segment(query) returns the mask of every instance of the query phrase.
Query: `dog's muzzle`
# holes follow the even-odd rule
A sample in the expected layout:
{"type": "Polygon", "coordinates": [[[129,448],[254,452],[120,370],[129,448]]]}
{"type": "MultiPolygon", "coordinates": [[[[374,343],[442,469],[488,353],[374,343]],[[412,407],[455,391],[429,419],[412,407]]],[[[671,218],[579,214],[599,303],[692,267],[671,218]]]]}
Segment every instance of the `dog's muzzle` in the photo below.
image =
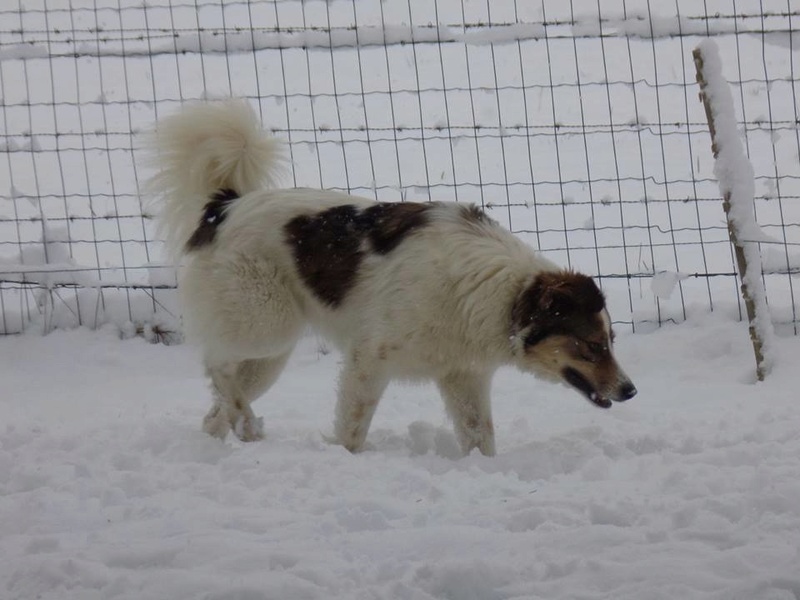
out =
{"type": "Polygon", "coordinates": [[[631,399],[639,392],[632,382],[626,379],[620,383],[609,393],[602,393],[582,374],[574,368],[568,367],[562,371],[563,380],[579,391],[591,402],[595,405],[601,408],[610,408],[612,405],[612,401],[621,402],[631,399]]]}

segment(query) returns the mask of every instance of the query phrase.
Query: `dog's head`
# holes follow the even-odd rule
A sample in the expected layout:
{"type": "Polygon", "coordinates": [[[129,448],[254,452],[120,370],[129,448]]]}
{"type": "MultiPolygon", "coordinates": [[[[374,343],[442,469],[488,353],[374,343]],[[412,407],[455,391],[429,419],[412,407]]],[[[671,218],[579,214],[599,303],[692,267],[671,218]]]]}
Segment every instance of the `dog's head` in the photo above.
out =
{"type": "Polygon", "coordinates": [[[578,390],[597,407],[609,408],[613,401],[622,401],[632,398],[638,391],[618,364],[613,354],[614,336],[602,292],[590,277],[569,271],[555,271],[538,274],[518,296],[512,308],[511,340],[518,367],[547,379],[563,382],[578,390]]]}

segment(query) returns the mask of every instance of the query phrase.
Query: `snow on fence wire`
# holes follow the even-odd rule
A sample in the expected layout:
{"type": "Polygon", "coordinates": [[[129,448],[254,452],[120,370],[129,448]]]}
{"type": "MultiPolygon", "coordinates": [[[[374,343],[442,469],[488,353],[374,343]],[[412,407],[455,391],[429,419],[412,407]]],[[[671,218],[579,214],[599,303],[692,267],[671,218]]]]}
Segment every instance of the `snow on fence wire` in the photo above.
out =
{"type": "Polygon", "coordinates": [[[231,94],[248,98],[259,110],[266,127],[290,142],[294,185],[338,189],[390,201],[431,198],[479,203],[495,218],[555,260],[599,277],[616,321],[638,330],[712,310],[742,315],[735,264],[713,167],[706,121],[695,80],[692,50],[708,35],[719,45],[725,78],[731,83],[746,152],[755,168],[755,218],[771,241],[761,244],[764,284],[775,323],[797,333],[799,303],[794,291],[800,261],[800,137],[797,102],[800,14],[790,2],[666,0],[575,0],[568,2],[505,0],[306,0],[240,1],[202,0],[9,0],[0,7],[0,332],[111,322],[148,333],[177,328],[174,270],[161,264],[161,244],[137,193],[145,175],[136,163],[137,134],[187,100],[231,94]]]}

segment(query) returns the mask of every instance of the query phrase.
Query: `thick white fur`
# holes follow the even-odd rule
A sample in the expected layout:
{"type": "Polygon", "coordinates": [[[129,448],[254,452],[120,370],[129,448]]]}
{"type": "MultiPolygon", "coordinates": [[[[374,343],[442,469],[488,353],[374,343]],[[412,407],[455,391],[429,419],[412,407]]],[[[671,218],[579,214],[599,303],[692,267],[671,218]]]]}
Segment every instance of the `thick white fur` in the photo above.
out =
{"type": "Polygon", "coordinates": [[[162,224],[171,248],[180,251],[201,218],[203,206],[218,188],[230,188],[244,195],[231,205],[212,245],[187,253],[179,284],[188,338],[200,345],[214,391],[214,405],[204,421],[205,431],[223,438],[232,426],[241,439],[249,440],[261,437],[261,423],[248,405],[274,383],[300,335],[309,324],[331,339],[344,354],[335,419],[335,437],[352,452],[362,448],[374,410],[388,382],[396,378],[436,381],[464,452],[477,448],[487,456],[495,452],[489,393],[492,375],[499,366],[511,364],[533,372],[510,329],[512,303],[537,272],[558,268],[493,222],[465,219],[458,204],[436,204],[431,222],[384,256],[370,255],[360,267],[358,281],[338,308],[325,307],[298,277],[291,249],[285,244],[283,226],[294,217],[342,204],[371,205],[373,201],[328,191],[305,189],[269,190],[280,162],[276,142],[262,133],[256,116],[240,102],[196,106],[159,123],[153,155],[162,167],[152,186],[163,196],[162,224]]]}

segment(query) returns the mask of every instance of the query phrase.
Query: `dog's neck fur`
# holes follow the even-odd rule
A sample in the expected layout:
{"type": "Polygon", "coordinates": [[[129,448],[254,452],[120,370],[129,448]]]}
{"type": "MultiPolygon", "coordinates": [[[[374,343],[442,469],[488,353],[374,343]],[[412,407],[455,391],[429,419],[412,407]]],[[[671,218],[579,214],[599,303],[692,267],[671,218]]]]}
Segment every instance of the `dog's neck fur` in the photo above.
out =
{"type": "Polygon", "coordinates": [[[464,335],[470,341],[478,343],[474,351],[495,368],[504,365],[513,365],[518,349],[513,330],[512,310],[520,295],[533,281],[538,273],[559,271],[558,267],[495,223],[488,221],[480,224],[471,223],[469,227],[440,236],[441,243],[447,244],[450,254],[470,267],[462,271],[471,274],[456,280],[455,297],[460,299],[457,309],[466,327],[486,331],[487,335],[464,335]],[[491,335],[499,331],[505,332],[503,336],[491,335]],[[476,227],[480,230],[476,236],[476,227]]]}

